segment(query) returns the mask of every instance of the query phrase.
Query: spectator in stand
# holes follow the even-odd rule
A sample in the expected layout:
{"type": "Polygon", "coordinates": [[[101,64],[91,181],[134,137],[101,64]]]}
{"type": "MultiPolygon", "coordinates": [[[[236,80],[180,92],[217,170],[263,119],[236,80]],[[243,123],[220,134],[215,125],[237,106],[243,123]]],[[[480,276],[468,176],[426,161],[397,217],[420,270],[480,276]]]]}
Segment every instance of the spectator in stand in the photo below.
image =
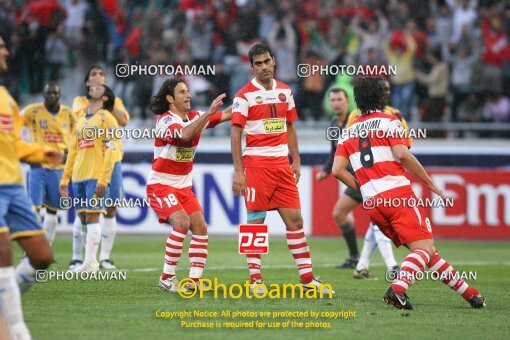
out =
{"type": "Polygon", "coordinates": [[[284,16],[279,16],[268,34],[267,40],[275,55],[275,59],[281,61],[277,64],[276,71],[276,79],[285,83],[291,87],[294,96],[297,96],[297,89],[298,85],[297,80],[297,37],[293,27],[288,18],[284,16]]]}
{"type": "Polygon", "coordinates": [[[451,71],[451,87],[453,98],[451,106],[451,121],[457,121],[457,111],[459,106],[468,96],[472,89],[473,73],[476,64],[479,58],[479,54],[476,50],[471,52],[466,46],[459,46],[454,55],[450,55],[449,49],[446,49],[446,60],[450,65],[451,71]]]}
{"type": "Polygon", "coordinates": [[[470,36],[474,29],[474,25],[477,18],[477,0],[446,0],[446,2],[450,8],[453,14],[453,28],[452,37],[453,41],[458,41],[458,40],[462,33],[463,27],[466,26],[470,36]]]}
{"type": "Polygon", "coordinates": [[[64,39],[63,34],[63,30],[64,26],[60,25],[56,31],[51,32],[46,42],[45,47],[46,59],[48,67],[49,73],[49,79],[52,81],[59,81],[61,68],[67,63],[68,50],[67,45],[64,39]]]}
{"type": "Polygon", "coordinates": [[[191,52],[192,62],[195,65],[210,65],[212,49],[213,28],[211,20],[203,13],[199,12],[187,22],[185,31],[186,40],[191,52]]]}
{"type": "Polygon", "coordinates": [[[367,55],[369,50],[380,55],[376,58],[382,58],[382,51],[380,48],[380,44],[386,36],[388,29],[388,22],[381,11],[377,10],[376,13],[376,17],[373,17],[367,24],[367,30],[363,29],[360,25],[360,17],[359,15],[354,18],[351,24],[353,29],[361,39],[361,43],[359,51],[359,64],[367,64],[367,55]]]}
{"type": "MultiPolygon", "coordinates": [[[[448,93],[449,79],[448,67],[442,60],[440,49],[436,49],[427,54],[427,60],[431,65],[431,71],[427,74],[420,71],[416,71],[416,80],[428,86],[428,97],[426,101],[422,116],[422,121],[427,122],[441,122],[442,120],[446,103],[446,97],[448,93]]],[[[443,134],[435,134],[435,136],[440,136],[443,134]]]]}
{"type": "Polygon", "coordinates": [[[65,31],[65,36],[66,42],[72,54],[71,60],[71,64],[74,65],[77,59],[77,55],[80,51],[81,48],[80,43],[82,35],[82,31],[85,26],[86,13],[88,9],[88,5],[85,1],[81,0],[66,0],[63,4],[66,11],[67,15],[66,19],[64,23],[65,31]]]}
{"type": "Polygon", "coordinates": [[[410,120],[411,110],[411,106],[415,84],[415,78],[413,65],[416,48],[416,44],[413,38],[409,32],[397,31],[393,31],[391,35],[383,44],[387,59],[389,65],[395,65],[397,70],[396,75],[391,75],[392,91],[392,106],[400,110],[406,120],[410,120]]]}
{"type": "MultiPolygon", "coordinates": [[[[325,87],[325,80],[323,75],[319,72],[314,72],[314,73],[302,78],[302,89],[301,94],[297,96],[298,112],[302,112],[300,118],[305,119],[311,118],[317,121],[323,117],[321,105],[325,87]]],[[[320,57],[320,56],[312,52],[309,52],[307,57],[303,63],[311,66],[316,65],[320,66],[326,64],[320,57]]]]}
{"type": "Polygon", "coordinates": [[[490,91],[484,106],[483,112],[485,120],[491,122],[510,122],[510,100],[507,96],[503,96],[499,93],[492,91],[490,91]]]}
{"type": "Polygon", "coordinates": [[[481,29],[484,43],[484,52],[482,56],[483,66],[483,82],[486,86],[486,88],[490,88],[496,91],[502,91],[502,86],[501,67],[504,61],[510,59],[509,51],[510,47],[508,40],[496,11],[498,7],[492,7],[489,11],[485,12],[484,18],[481,25],[481,29]]]}

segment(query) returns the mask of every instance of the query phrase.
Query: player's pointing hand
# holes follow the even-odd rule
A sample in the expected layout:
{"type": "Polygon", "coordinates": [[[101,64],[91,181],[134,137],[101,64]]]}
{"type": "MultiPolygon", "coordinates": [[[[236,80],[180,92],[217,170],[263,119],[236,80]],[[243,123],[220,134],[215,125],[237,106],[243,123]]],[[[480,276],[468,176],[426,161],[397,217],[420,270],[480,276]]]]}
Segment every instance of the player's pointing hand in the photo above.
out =
{"type": "Polygon", "coordinates": [[[218,111],[221,106],[223,106],[223,100],[226,96],[225,92],[224,94],[220,94],[212,103],[207,112],[208,115],[212,115],[218,111]]]}

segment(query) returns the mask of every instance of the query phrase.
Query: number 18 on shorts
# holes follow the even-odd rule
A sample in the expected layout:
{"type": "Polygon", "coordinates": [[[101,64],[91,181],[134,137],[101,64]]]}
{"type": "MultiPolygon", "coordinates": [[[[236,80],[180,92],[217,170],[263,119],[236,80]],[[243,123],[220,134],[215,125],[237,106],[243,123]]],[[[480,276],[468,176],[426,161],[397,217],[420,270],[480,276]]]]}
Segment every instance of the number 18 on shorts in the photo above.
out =
{"type": "Polygon", "coordinates": [[[239,254],[267,254],[269,251],[268,226],[261,224],[245,224],[239,226],[239,235],[238,244],[239,254]]]}

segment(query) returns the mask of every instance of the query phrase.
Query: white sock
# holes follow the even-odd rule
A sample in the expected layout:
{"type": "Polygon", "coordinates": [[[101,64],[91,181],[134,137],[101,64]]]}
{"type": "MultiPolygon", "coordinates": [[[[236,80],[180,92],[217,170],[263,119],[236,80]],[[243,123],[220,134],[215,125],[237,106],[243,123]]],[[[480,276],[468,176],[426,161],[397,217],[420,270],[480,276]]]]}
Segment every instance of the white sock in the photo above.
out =
{"type": "Polygon", "coordinates": [[[10,267],[0,267],[0,311],[8,328],[11,339],[31,339],[31,337],[28,329],[24,322],[19,288],[16,282],[14,269],[11,265],[10,267]]]}
{"type": "Polygon", "coordinates": [[[371,223],[365,235],[363,246],[356,268],[358,271],[369,268],[370,261],[377,247],[377,244],[374,235],[374,231],[371,223]]]}
{"type": "Polygon", "coordinates": [[[390,270],[397,265],[393,252],[392,243],[390,239],[383,234],[377,226],[374,226],[374,234],[376,242],[382,257],[386,265],[388,270],[390,270]]]}
{"type": "Polygon", "coordinates": [[[72,259],[74,260],[78,260],[82,261],[83,260],[82,255],[83,239],[83,235],[82,228],[85,227],[81,222],[80,217],[76,216],[73,226],[73,255],[72,259]]]}
{"type": "Polygon", "coordinates": [[[97,254],[101,238],[100,223],[92,223],[87,225],[86,243],[85,248],[85,262],[93,261],[97,261],[97,254]]]}
{"type": "Polygon", "coordinates": [[[105,217],[103,220],[101,235],[101,247],[100,260],[109,260],[111,252],[113,246],[116,233],[117,224],[116,221],[116,217],[109,218],[105,217]]]}
{"type": "Polygon", "coordinates": [[[16,268],[15,273],[16,271],[16,280],[22,294],[31,288],[35,283],[35,277],[36,271],[30,263],[29,258],[25,257],[16,268]]]}
{"type": "Polygon", "coordinates": [[[43,225],[46,232],[46,236],[50,244],[51,245],[54,239],[58,222],[58,219],[57,214],[51,214],[47,212],[46,213],[44,217],[44,221],[43,225]]]}

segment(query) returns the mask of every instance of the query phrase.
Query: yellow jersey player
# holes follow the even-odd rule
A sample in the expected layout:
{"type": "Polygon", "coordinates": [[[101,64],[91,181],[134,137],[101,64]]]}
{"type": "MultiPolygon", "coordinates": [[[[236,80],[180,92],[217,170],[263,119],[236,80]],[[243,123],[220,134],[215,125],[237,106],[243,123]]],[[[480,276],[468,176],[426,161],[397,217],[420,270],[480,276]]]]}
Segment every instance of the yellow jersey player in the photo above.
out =
{"type": "Polygon", "coordinates": [[[105,214],[105,198],[107,198],[108,185],[113,171],[115,162],[114,157],[117,143],[113,137],[114,131],[118,127],[118,123],[110,112],[113,108],[115,97],[111,89],[104,85],[90,86],[89,96],[90,104],[77,115],[76,127],[71,138],[68,157],[60,185],[60,192],[63,197],[68,197],[68,185],[71,179],[74,197],[75,208],[82,224],[87,226],[87,232],[85,248],[85,260],[82,265],[75,268],[74,272],[95,272],[99,270],[99,264],[97,260],[97,252],[101,236],[99,221],[99,213],[105,214]]]}
{"type": "MultiPolygon", "coordinates": [[[[5,321],[11,338],[16,339],[30,339],[30,333],[24,322],[21,304],[20,289],[28,288],[35,280],[35,269],[44,270],[54,261],[51,248],[38,221],[29,198],[23,186],[21,166],[19,160],[36,163],[47,162],[58,165],[62,159],[62,154],[58,151],[42,145],[32,145],[21,140],[20,132],[22,125],[18,106],[5,87],[0,86],[0,235],[0,313],[5,321]],[[11,238],[17,240],[27,256],[14,271],[12,256],[11,238]]],[[[9,54],[4,41],[0,35],[0,73],[7,71],[7,58],[9,54]]]]}
{"type": "MultiPolygon", "coordinates": [[[[31,142],[35,144],[46,145],[66,153],[70,136],[75,123],[75,119],[70,108],[59,103],[61,95],[60,87],[57,83],[51,82],[45,85],[43,92],[44,102],[30,105],[23,109],[21,113],[24,125],[30,132],[30,136],[31,142]]],[[[28,186],[29,195],[38,211],[44,205],[46,208],[43,224],[48,239],[51,245],[54,238],[57,225],[57,210],[60,209],[60,201],[61,197],[58,191],[59,184],[61,179],[64,165],[62,164],[55,168],[52,168],[52,164],[45,162],[40,165],[32,163],[29,175],[28,186]]]]}
{"type": "MultiPolygon", "coordinates": [[[[110,256],[114,241],[116,230],[116,203],[112,206],[106,207],[106,214],[103,220],[100,260],[100,268],[112,270],[116,268],[110,256]]],[[[121,164],[123,155],[122,150],[122,140],[118,138],[114,154],[115,164],[110,184],[109,193],[112,202],[119,202],[123,197],[122,173],[121,164]]],[[[76,219],[73,229],[73,257],[68,268],[72,269],[81,264],[82,234],[81,235],[82,226],[76,219]]],[[[90,86],[101,85],[106,85],[106,79],[104,70],[99,66],[91,66],[85,76],[84,83],[88,91],[90,86]]],[[[111,112],[121,127],[126,126],[130,118],[129,114],[125,108],[121,99],[116,96],[113,109],[111,112]]],[[[74,99],[72,107],[74,113],[88,106],[90,100],[85,96],[79,96],[74,99]]]]}

